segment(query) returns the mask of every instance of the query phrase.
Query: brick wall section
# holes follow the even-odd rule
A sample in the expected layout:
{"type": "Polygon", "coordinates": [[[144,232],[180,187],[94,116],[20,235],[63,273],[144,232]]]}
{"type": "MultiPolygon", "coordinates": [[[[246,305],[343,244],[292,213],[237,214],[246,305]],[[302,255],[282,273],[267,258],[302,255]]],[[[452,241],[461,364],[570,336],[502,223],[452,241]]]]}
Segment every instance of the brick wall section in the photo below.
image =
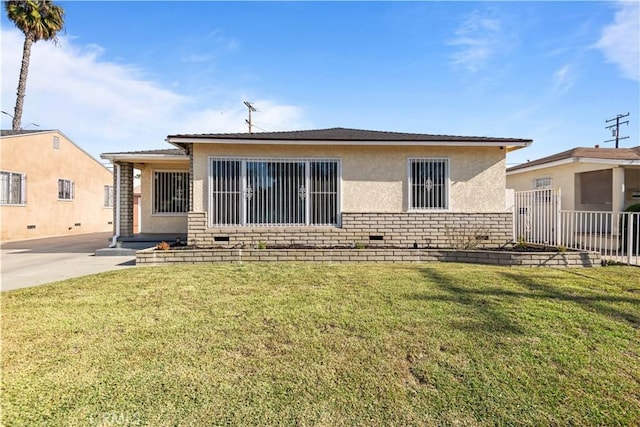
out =
{"type": "Polygon", "coordinates": [[[418,249],[265,249],[212,249],[159,251],[151,249],[136,252],[136,265],[176,264],[183,263],[207,263],[224,262],[228,263],[259,262],[392,262],[451,262],[527,267],[597,267],[601,265],[599,254],[583,252],[545,253],[527,253],[474,250],[418,249]]]}
{"type": "MultiPolygon", "coordinates": [[[[118,234],[116,218],[115,217],[117,208],[120,212],[120,236],[125,237],[133,236],[133,163],[118,163],[120,166],[120,206],[113,209],[114,213],[114,218],[113,222],[114,226],[114,234],[118,234]]],[[[117,173],[114,169],[114,189],[117,189],[117,173]]]]}
{"type": "Polygon", "coordinates": [[[342,227],[301,227],[297,226],[279,227],[220,227],[208,228],[206,212],[190,212],[188,216],[188,244],[200,246],[223,245],[230,247],[255,247],[260,242],[271,245],[338,246],[351,246],[360,241],[368,246],[387,246],[412,247],[416,242],[419,248],[463,248],[470,240],[478,243],[478,247],[496,247],[504,244],[512,239],[512,214],[507,212],[489,213],[453,213],[449,212],[433,213],[342,213],[342,227]],[[215,238],[229,237],[229,243],[216,241],[215,238]],[[371,240],[370,236],[382,236],[382,240],[371,240]]]}

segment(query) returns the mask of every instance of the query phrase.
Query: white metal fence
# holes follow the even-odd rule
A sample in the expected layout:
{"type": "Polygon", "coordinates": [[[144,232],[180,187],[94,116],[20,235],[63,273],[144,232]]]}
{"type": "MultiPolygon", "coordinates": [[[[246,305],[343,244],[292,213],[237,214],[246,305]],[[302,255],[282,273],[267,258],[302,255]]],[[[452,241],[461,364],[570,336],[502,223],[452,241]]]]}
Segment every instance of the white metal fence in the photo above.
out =
{"type": "Polygon", "coordinates": [[[600,253],[604,260],[625,263],[632,265],[640,265],[640,213],[562,210],[560,202],[560,189],[546,189],[519,192],[515,192],[514,217],[514,240],[533,244],[564,247],[568,249],[586,250],[600,253]]]}
{"type": "Polygon", "coordinates": [[[515,193],[514,216],[514,240],[519,241],[536,244],[554,246],[558,244],[560,228],[560,189],[544,189],[540,190],[523,191],[515,193]]]}

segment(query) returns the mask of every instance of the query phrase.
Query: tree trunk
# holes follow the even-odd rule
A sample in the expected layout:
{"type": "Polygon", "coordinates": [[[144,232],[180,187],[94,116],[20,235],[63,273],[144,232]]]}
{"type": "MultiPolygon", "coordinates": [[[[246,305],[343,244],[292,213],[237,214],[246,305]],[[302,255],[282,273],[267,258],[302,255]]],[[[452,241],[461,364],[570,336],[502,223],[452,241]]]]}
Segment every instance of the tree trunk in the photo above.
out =
{"type": "Polygon", "coordinates": [[[32,48],[33,40],[32,36],[25,35],[25,39],[23,49],[23,54],[21,67],[17,91],[16,103],[14,113],[12,124],[12,129],[15,131],[21,129],[21,119],[23,111],[24,100],[26,89],[26,83],[30,58],[31,46],[32,48]]]}

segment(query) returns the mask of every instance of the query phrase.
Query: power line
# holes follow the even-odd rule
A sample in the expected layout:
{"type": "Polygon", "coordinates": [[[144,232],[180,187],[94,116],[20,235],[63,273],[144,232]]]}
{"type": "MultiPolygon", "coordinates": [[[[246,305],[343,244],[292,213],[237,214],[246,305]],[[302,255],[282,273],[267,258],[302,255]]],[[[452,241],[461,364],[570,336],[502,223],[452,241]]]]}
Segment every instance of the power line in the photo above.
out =
{"type": "Polygon", "coordinates": [[[620,137],[619,134],[619,128],[621,124],[629,124],[629,121],[620,122],[620,119],[629,116],[629,113],[623,115],[619,114],[614,118],[604,121],[607,123],[614,121],[617,123],[604,127],[612,130],[612,134],[615,138],[608,140],[604,141],[605,143],[615,141],[615,148],[619,148],[619,140],[624,139],[628,139],[630,136],[620,137]]]}

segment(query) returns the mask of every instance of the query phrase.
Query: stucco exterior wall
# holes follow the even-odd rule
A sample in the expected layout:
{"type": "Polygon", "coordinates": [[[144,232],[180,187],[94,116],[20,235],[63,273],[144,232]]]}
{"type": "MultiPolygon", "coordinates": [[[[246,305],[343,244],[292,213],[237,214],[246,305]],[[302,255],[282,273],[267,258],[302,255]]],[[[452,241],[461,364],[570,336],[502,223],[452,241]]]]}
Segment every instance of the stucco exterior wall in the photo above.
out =
{"type": "Polygon", "coordinates": [[[112,229],[112,208],[104,207],[104,185],[112,185],[112,173],[58,131],[45,132],[0,137],[0,170],[26,174],[26,204],[19,206],[0,205],[1,239],[4,241],[108,231],[112,229]],[[75,200],[58,200],[58,179],[65,179],[73,181],[75,185],[75,200]],[[54,135],[58,137],[59,148],[55,150],[53,142],[54,135]]]}
{"type": "MultiPolygon", "coordinates": [[[[580,187],[576,183],[578,173],[620,168],[622,166],[614,166],[601,163],[575,162],[561,165],[537,169],[537,170],[507,175],[507,187],[519,191],[534,190],[534,178],[551,177],[553,181],[552,187],[561,189],[561,204],[563,210],[591,210],[612,211],[612,204],[592,205],[585,205],[581,203],[579,193],[580,187]]],[[[617,188],[619,192],[623,193],[621,197],[623,207],[640,201],[631,199],[633,191],[640,191],[640,168],[623,167],[624,171],[624,188],[617,188]]]]}
{"type": "Polygon", "coordinates": [[[194,144],[194,156],[193,211],[208,211],[208,158],[218,156],[296,158],[339,158],[342,162],[341,202],[342,212],[361,213],[399,213],[408,211],[408,159],[413,157],[422,158],[448,158],[450,167],[450,212],[505,212],[505,150],[498,147],[419,147],[347,146],[280,146],[258,145],[194,144]]]}
{"type": "Polygon", "coordinates": [[[155,164],[135,165],[141,172],[140,194],[141,192],[140,219],[139,229],[141,233],[187,233],[187,213],[181,214],[154,214],[152,210],[153,196],[153,171],[183,171],[188,172],[189,168],[188,164],[165,163],[153,163],[155,164]]]}

